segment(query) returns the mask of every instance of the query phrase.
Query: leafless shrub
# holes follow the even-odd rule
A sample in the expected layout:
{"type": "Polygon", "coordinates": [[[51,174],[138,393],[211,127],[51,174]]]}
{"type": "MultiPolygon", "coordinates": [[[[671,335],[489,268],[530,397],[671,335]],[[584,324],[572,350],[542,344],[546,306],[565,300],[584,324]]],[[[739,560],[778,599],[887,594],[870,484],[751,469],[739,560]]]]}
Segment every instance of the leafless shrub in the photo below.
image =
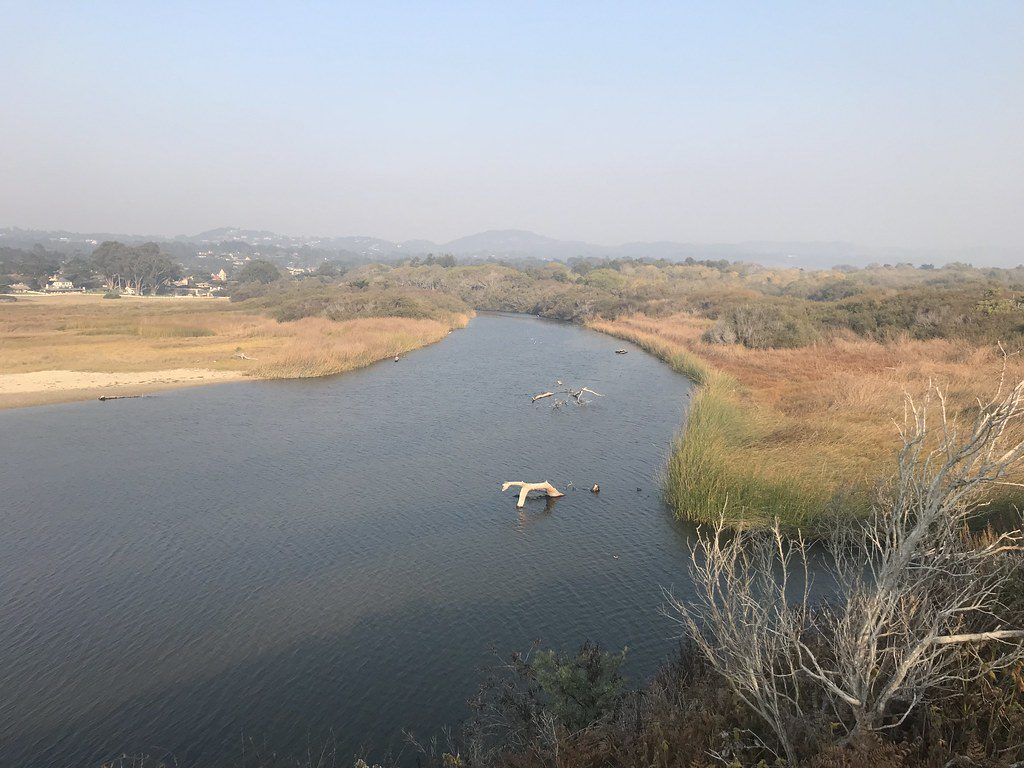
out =
{"type": "Polygon", "coordinates": [[[711,665],[772,730],[789,761],[794,761],[800,739],[827,735],[825,728],[808,735],[819,712],[817,697],[821,696],[843,742],[900,725],[920,705],[1024,660],[1024,628],[1013,622],[1001,598],[1022,559],[1024,533],[1020,529],[978,538],[969,525],[983,506],[986,489],[1005,481],[1008,471],[1024,457],[1024,442],[1015,430],[1024,414],[1024,381],[1006,393],[1001,383],[990,403],[979,403],[974,418],[966,425],[950,411],[942,391],[932,386],[920,404],[908,397],[897,474],[867,520],[837,524],[825,543],[825,567],[838,586],[835,604],[813,607],[806,578],[811,550],[806,540],[786,538],[777,527],[768,532],[739,532],[730,538],[722,527],[700,533],[690,566],[698,596],[693,602],[672,599],[670,605],[711,665]]]}
{"type": "Polygon", "coordinates": [[[697,648],[743,701],[770,726],[790,762],[796,756],[795,731],[805,715],[800,698],[800,638],[806,627],[808,551],[803,540],[788,541],[777,524],[770,532],[728,534],[723,521],[709,533],[701,532],[691,554],[691,572],[695,589],[694,601],[688,604],[670,597],[671,603],[697,648]],[[791,574],[803,572],[797,595],[792,596],[791,574]]]}

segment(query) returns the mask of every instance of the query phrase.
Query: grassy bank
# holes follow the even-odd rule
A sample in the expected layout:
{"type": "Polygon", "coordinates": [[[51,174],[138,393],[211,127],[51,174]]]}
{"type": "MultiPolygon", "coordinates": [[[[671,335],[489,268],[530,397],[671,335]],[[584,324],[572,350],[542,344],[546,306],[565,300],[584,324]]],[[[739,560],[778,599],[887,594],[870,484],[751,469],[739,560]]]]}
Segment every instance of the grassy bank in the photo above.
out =
{"type": "MultiPolygon", "coordinates": [[[[749,349],[741,346],[704,343],[702,335],[711,322],[683,313],[660,318],[637,315],[590,323],[591,328],[637,343],[700,385],[693,397],[686,427],[679,436],[667,467],[665,494],[679,516],[704,523],[723,515],[734,524],[761,524],[777,517],[789,526],[811,525],[829,513],[858,514],[868,509],[881,478],[892,474],[898,445],[893,417],[902,413],[904,393],[920,393],[930,379],[947,389],[951,402],[967,406],[990,394],[1002,361],[994,350],[959,340],[903,340],[884,343],[845,337],[794,349],[749,349]]],[[[1012,359],[1013,376],[1024,375],[1019,358],[1012,359]]]]}
{"type": "Polygon", "coordinates": [[[366,317],[334,320],[322,317],[306,317],[288,323],[220,300],[185,298],[125,298],[107,301],[93,294],[26,298],[0,305],[0,408],[88,398],[101,394],[135,393],[180,386],[246,378],[292,378],[320,376],[344,372],[436,342],[468,322],[467,314],[449,313],[434,318],[366,317]]]}

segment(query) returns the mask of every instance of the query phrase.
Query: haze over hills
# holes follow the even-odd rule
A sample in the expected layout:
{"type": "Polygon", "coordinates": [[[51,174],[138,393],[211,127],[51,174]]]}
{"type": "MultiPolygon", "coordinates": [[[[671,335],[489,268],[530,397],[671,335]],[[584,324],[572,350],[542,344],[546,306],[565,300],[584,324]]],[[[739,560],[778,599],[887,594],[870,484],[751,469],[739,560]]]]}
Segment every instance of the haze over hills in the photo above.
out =
{"type": "Polygon", "coordinates": [[[296,236],[262,230],[222,227],[191,235],[165,236],[103,232],[77,233],[59,230],[34,230],[9,227],[0,229],[0,246],[21,247],[41,246],[66,253],[87,252],[106,239],[132,243],[151,241],[176,245],[176,249],[245,244],[255,249],[262,247],[275,250],[304,249],[333,252],[348,258],[391,260],[419,255],[446,253],[465,259],[508,258],[528,258],[565,261],[577,257],[606,258],[628,257],[681,261],[688,258],[754,262],[771,267],[827,268],[842,264],[862,266],[872,263],[923,263],[942,264],[957,261],[982,266],[1015,266],[1024,262],[1024,248],[986,248],[937,249],[867,246],[844,242],[758,241],[731,243],[688,243],[669,241],[635,242],[612,245],[602,245],[574,240],[560,240],[525,230],[490,230],[440,243],[420,239],[401,242],[366,236],[296,236]]]}

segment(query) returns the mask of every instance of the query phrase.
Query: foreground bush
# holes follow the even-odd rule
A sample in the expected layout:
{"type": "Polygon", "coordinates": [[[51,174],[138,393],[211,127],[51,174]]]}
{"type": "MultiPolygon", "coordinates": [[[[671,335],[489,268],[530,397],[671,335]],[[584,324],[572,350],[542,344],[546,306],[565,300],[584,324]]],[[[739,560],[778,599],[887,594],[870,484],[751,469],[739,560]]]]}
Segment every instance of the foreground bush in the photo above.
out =
{"type": "MultiPolygon", "coordinates": [[[[1002,481],[1024,457],[1024,441],[1014,433],[1024,416],[1023,381],[1008,393],[1000,392],[964,427],[947,411],[942,391],[932,389],[933,404],[909,402],[898,467],[890,488],[866,520],[838,520],[819,557],[802,538],[785,538],[779,529],[727,534],[723,525],[698,536],[690,570],[696,590],[696,599],[672,603],[700,654],[771,733],[771,741],[791,765],[817,750],[881,737],[929,708],[940,712],[952,695],[980,696],[998,675],[1018,676],[1024,662],[1024,615],[1011,599],[1024,565],[1024,531],[1021,527],[980,538],[970,530],[990,487],[1002,481]],[[810,565],[812,558],[831,576],[832,603],[821,607],[811,599],[810,565]]],[[[986,760],[1024,750],[1024,746],[992,738],[1004,725],[996,721],[979,744],[986,760]]],[[[1020,710],[995,697],[1007,724],[1020,723],[1020,710]]]]}

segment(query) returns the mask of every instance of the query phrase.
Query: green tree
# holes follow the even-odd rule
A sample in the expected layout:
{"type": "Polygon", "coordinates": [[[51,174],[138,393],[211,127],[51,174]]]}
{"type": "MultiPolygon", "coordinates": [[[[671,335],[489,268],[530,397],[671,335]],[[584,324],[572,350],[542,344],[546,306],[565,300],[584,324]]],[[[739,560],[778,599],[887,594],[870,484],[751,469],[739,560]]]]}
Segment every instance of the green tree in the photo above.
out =
{"type": "Polygon", "coordinates": [[[81,256],[74,256],[63,264],[61,268],[61,273],[64,278],[72,282],[75,286],[90,287],[94,287],[97,282],[96,278],[97,270],[93,261],[89,258],[81,256]]]}
{"type": "Polygon", "coordinates": [[[116,241],[104,241],[94,250],[91,258],[96,269],[103,277],[109,291],[122,286],[122,276],[126,274],[131,258],[131,247],[116,241]]]}
{"type": "Polygon", "coordinates": [[[237,276],[237,281],[241,283],[255,283],[268,284],[276,281],[281,278],[281,273],[277,266],[271,262],[263,259],[257,259],[249,262],[240,270],[237,276]]]}
{"type": "Polygon", "coordinates": [[[19,270],[26,280],[36,288],[46,287],[49,277],[59,271],[60,263],[60,258],[58,254],[47,251],[37,244],[31,252],[27,252],[23,258],[19,270]]]}

